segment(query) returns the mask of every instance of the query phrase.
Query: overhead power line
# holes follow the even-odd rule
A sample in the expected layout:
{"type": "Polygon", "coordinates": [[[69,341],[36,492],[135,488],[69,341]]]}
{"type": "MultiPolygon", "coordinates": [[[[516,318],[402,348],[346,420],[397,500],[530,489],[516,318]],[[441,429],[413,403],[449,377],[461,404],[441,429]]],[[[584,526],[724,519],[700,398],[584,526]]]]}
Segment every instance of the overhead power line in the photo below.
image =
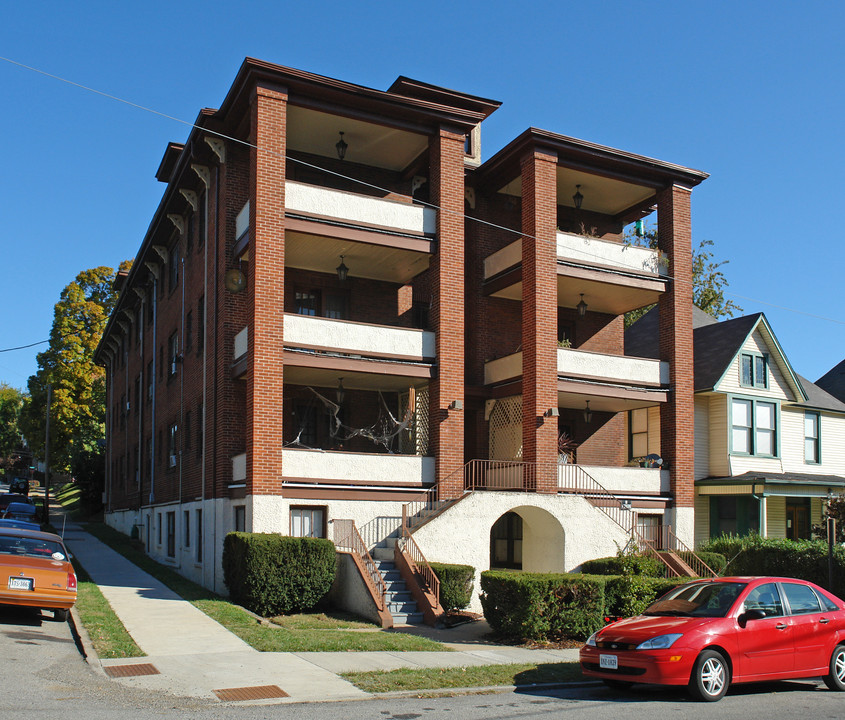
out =
{"type": "MultiPolygon", "coordinates": [[[[12,59],[0,56],[0,60],[29,71],[47,77],[83,90],[175,122],[186,126],[256,150],[285,160],[284,155],[233,136],[202,127],[194,123],[126,99],[68,79],[12,59]]],[[[474,222],[520,236],[551,244],[555,242],[527,234],[521,231],[477,218],[424,201],[415,201],[424,206],[474,222]]],[[[287,160],[388,194],[389,189],[295,158],[287,156],[287,160]]],[[[845,326],[845,321],[830,318],[726,291],[727,294],[737,298],[770,306],[786,311],[845,326]]],[[[26,349],[49,342],[49,339],[13,348],[0,349],[0,353],[26,349]]],[[[598,256],[584,251],[584,255],[602,259],[598,256]]]]}

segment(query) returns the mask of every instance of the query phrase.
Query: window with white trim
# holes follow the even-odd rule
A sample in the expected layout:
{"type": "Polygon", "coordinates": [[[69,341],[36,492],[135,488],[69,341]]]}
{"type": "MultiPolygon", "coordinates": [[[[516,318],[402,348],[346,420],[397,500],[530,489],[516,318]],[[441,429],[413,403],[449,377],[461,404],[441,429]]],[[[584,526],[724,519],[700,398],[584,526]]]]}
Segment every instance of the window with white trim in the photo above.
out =
{"type": "Polygon", "coordinates": [[[764,389],[768,388],[768,363],[767,356],[761,354],[743,353],[740,357],[740,384],[745,387],[752,387],[764,389]]]}
{"type": "Polygon", "coordinates": [[[731,403],[731,453],[772,457],[777,456],[777,407],[775,403],[739,398],[732,398],[731,403]]]}
{"type": "Polygon", "coordinates": [[[814,464],[818,464],[821,462],[820,453],[820,414],[816,412],[805,412],[804,419],[804,441],[805,463],[814,464]]]}
{"type": "Polygon", "coordinates": [[[322,538],[326,537],[326,529],[325,525],[326,511],[326,507],[316,506],[305,506],[297,507],[295,506],[290,508],[290,535],[293,537],[307,537],[322,538]]]}

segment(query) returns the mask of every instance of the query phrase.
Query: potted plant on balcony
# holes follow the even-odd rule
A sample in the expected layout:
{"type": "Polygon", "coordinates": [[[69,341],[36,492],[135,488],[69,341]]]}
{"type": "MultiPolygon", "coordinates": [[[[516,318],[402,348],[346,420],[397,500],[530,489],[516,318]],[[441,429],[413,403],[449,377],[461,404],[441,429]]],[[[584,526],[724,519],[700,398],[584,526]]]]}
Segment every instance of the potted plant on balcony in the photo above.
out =
{"type": "Polygon", "coordinates": [[[561,464],[576,463],[576,451],[579,444],[575,442],[567,432],[562,432],[559,437],[558,444],[559,463],[561,464]]]}

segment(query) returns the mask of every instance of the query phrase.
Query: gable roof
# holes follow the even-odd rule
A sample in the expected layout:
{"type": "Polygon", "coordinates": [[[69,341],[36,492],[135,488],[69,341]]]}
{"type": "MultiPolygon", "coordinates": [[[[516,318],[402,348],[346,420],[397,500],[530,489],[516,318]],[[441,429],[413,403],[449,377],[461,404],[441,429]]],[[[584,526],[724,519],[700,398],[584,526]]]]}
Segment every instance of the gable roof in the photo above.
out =
{"type": "MultiPolygon", "coordinates": [[[[809,404],[810,399],[802,381],[792,368],[763,312],[722,321],[718,321],[694,306],[693,310],[694,368],[694,392],[713,390],[718,384],[749,336],[761,326],[766,340],[772,347],[773,353],[787,380],[793,387],[797,396],[797,404],[809,404]]],[[[625,331],[625,355],[650,358],[659,358],[659,308],[657,305],[625,331]]],[[[830,400],[815,392],[822,390],[813,386],[814,398],[824,405],[811,405],[832,409],[830,400]]]]}
{"type": "Polygon", "coordinates": [[[834,396],[818,385],[799,375],[798,376],[807,396],[807,401],[798,404],[805,407],[815,409],[826,410],[845,413],[845,402],[834,396]]]}
{"type": "Polygon", "coordinates": [[[845,402],[845,360],[843,360],[824,375],[816,381],[816,385],[839,400],[845,402]]]}

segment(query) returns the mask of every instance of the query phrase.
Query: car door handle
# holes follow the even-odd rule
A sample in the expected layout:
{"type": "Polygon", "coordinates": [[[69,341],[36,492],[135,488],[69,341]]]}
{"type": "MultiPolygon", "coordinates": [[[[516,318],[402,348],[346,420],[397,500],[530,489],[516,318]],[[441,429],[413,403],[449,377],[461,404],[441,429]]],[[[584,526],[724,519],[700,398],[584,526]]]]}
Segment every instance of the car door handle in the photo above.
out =
{"type": "Polygon", "coordinates": [[[788,627],[787,624],[782,623],[778,623],[775,627],[779,630],[783,630],[787,628],[788,627]]]}
{"type": "Polygon", "coordinates": [[[828,618],[821,618],[819,621],[820,624],[826,624],[830,622],[830,619],[828,618]]]}

